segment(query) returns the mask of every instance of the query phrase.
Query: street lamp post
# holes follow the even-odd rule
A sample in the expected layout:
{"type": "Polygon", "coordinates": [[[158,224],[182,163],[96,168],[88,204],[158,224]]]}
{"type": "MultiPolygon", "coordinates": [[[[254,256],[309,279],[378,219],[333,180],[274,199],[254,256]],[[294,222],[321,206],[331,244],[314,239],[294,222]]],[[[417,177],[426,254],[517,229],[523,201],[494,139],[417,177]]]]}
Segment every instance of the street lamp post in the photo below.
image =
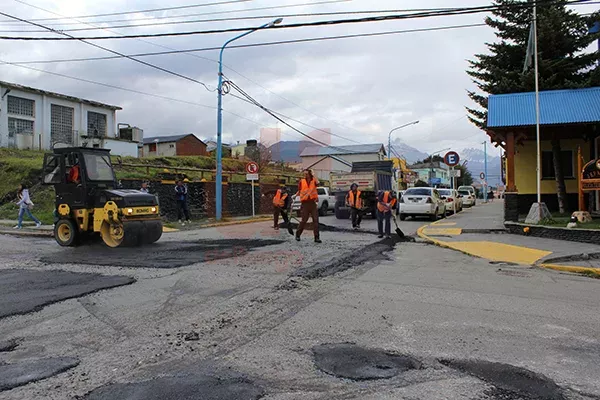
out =
{"type": "Polygon", "coordinates": [[[415,121],[411,122],[395,128],[390,131],[388,137],[388,158],[391,159],[391,134],[395,131],[411,125],[414,125],[419,123],[419,119],[415,121]]]}
{"type": "Polygon", "coordinates": [[[227,45],[234,41],[250,34],[258,30],[271,27],[282,22],[282,17],[256,28],[252,29],[237,36],[225,42],[220,51],[219,58],[218,83],[217,92],[218,96],[217,119],[217,138],[216,161],[216,220],[222,220],[222,98],[223,94],[222,90],[223,86],[223,62],[222,64],[223,53],[227,45]]]}

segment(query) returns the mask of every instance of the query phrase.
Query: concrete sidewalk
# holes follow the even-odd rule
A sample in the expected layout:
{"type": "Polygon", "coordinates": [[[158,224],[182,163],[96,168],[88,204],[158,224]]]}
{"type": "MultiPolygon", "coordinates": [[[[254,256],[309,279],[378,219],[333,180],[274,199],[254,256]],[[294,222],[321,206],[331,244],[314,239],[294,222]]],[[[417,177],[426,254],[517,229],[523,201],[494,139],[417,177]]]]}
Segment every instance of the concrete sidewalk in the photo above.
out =
{"type": "Polygon", "coordinates": [[[470,255],[487,259],[493,262],[531,265],[573,272],[588,272],[600,274],[600,246],[589,244],[507,234],[503,224],[503,201],[496,200],[492,203],[483,203],[443,220],[438,221],[423,227],[417,232],[420,237],[440,246],[457,250],[470,255]]]}

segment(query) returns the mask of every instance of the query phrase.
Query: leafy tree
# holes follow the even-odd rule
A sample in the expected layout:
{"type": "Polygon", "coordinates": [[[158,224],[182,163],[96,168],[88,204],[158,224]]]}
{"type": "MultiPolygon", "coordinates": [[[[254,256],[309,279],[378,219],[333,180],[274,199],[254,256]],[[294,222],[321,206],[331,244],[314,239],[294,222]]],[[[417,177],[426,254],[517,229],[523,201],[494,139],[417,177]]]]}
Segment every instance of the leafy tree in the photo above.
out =
{"type": "Polygon", "coordinates": [[[431,186],[427,183],[421,180],[417,180],[414,185],[414,187],[428,187],[431,186]]]}
{"type": "Polygon", "coordinates": [[[466,165],[462,164],[455,167],[461,171],[461,175],[457,180],[457,186],[468,186],[472,185],[473,181],[473,178],[471,173],[466,166],[466,165]]]}
{"type": "MultiPolygon", "coordinates": [[[[535,91],[535,78],[533,68],[523,73],[532,16],[532,7],[522,7],[527,1],[519,0],[494,0],[494,4],[502,7],[495,10],[490,17],[486,18],[485,23],[494,29],[498,41],[487,44],[489,54],[476,54],[474,60],[469,61],[470,67],[467,72],[473,79],[478,91],[468,91],[469,96],[479,107],[467,109],[470,121],[482,129],[486,128],[488,94],[497,94],[535,91]]],[[[600,81],[600,71],[594,67],[598,59],[597,53],[585,53],[584,50],[599,36],[588,34],[588,24],[592,21],[597,20],[597,16],[585,17],[566,8],[567,0],[547,2],[538,0],[538,49],[540,90],[579,88],[598,85],[600,81]]],[[[566,196],[563,175],[558,161],[560,154],[560,141],[552,137],[552,147],[555,159],[555,172],[560,211],[565,212],[566,196]]]]}

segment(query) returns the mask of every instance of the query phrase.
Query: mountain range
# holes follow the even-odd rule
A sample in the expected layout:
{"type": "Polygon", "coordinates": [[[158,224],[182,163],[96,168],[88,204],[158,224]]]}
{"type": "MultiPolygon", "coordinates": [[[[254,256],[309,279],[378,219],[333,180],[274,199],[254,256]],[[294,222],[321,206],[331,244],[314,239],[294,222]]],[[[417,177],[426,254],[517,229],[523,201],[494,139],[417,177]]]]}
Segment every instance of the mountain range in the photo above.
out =
{"type": "MultiPolygon", "coordinates": [[[[276,161],[293,162],[301,162],[300,155],[305,148],[318,146],[317,144],[307,141],[281,141],[269,147],[272,156],[272,160],[276,161]]],[[[480,173],[485,171],[485,157],[483,149],[468,148],[458,151],[462,163],[466,163],[466,165],[475,180],[479,180],[480,173]]],[[[393,152],[398,154],[405,158],[409,164],[418,162],[429,157],[427,153],[419,150],[399,140],[392,142],[393,152]]],[[[488,152],[487,156],[488,184],[494,186],[501,183],[501,158],[496,149],[492,148],[493,153],[488,152]]]]}

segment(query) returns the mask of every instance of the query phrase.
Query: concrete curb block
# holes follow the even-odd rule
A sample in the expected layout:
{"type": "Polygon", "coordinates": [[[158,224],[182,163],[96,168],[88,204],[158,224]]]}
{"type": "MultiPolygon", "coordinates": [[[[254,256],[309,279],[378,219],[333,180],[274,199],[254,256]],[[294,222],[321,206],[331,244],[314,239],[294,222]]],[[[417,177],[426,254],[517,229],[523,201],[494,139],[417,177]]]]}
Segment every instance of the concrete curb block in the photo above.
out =
{"type": "Polygon", "coordinates": [[[577,273],[591,273],[600,276],[600,269],[596,268],[585,267],[573,266],[568,266],[552,264],[543,263],[535,266],[544,268],[551,269],[559,271],[577,273]]]}
{"type": "Polygon", "coordinates": [[[218,223],[214,223],[203,225],[198,227],[198,229],[211,228],[216,227],[236,225],[247,224],[251,223],[264,222],[272,220],[274,218],[271,216],[269,217],[261,217],[253,219],[245,220],[234,221],[230,221],[218,223]]]}
{"type": "Polygon", "coordinates": [[[44,237],[51,238],[54,236],[53,231],[43,230],[36,231],[14,230],[6,230],[0,229],[0,235],[22,236],[25,237],[44,237]]]}

